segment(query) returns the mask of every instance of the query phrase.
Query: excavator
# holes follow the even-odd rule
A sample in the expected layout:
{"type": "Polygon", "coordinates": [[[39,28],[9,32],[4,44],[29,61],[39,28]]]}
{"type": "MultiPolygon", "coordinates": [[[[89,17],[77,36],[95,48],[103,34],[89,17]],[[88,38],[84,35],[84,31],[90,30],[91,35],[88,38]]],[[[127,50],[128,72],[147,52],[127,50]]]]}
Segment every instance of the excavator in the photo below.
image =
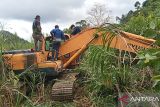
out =
{"type": "Polygon", "coordinates": [[[126,32],[120,30],[116,33],[111,35],[111,32],[105,32],[105,36],[104,37],[104,32],[99,30],[99,28],[89,28],[82,31],[76,35],[72,37],[68,37],[68,38],[69,39],[62,43],[60,47],[59,52],[58,60],[54,61],[50,60],[50,58],[52,54],[52,42],[53,42],[50,36],[46,37],[45,40],[45,44],[43,45],[44,49],[44,53],[40,52],[35,52],[30,50],[22,51],[9,51],[3,52],[3,60],[5,64],[8,68],[12,70],[16,73],[20,73],[27,69],[37,69],[41,72],[45,72],[47,76],[54,77],[58,76],[60,74],[64,74],[63,78],[61,78],[54,83],[52,89],[52,96],[53,100],[58,101],[73,100],[74,98],[74,81],[75,83],[77,73],[66,71],[72,68],[73,68],[79,64],[79,58],[82,54],[89,46],[90,45],[109,45],[109,47],[114,48],[121,51],[125,51],[133,53],[137,53],[138,50],[150,48],[155,48],[154,44],[156,40],[152,39],[149,39],[142,36],[126,32]]]}

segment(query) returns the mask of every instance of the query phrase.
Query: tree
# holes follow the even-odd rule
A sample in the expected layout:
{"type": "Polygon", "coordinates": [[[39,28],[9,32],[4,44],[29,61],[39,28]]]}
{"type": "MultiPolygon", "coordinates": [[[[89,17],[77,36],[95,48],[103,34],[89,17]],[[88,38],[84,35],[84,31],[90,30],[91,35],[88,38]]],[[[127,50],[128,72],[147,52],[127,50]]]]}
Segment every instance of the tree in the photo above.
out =
{"type": "Polygon", "coordinates": [[[92,26],[100,26],[105,23],[109,22],[111,18],[109,15],[109,10],[108,12],[105,6],[106,5],[99,4],[95,4],[88,12],[87,22],[92,26]]]}
{"type": "Polygon", "coordinates": [[[89,25],[86,20],[81,20],[75,23],[75,24],[81,28],[82,29],[84,29],[88,27],[89,25]]]}
{"type": "Polygon", "coordinates": [[[135,2],[135,5],[134,5],[136,9],[137,10],[141,9],[140,8],[141,3],[139,1],[135,2]]]}
{"type": "Polygon", "coordinates": [[[136,34],[145,36],[146,37],[153,38],[157,38],[158,34],[156,33],[158,32],[160,28],[159,23],[160,25],[160,20],[158,20],[155,16],[154,18],[154,14],[150,14],[150,15],[146,17],[146,15],[144,18],[144,16],[140,14],[141,15],[135,16],[133,16],[128,22],[123,25],[125,26],[124,29],[125,31],[136,34]]]}
{"type": "Polygon", "coordinates": [[[71,29],[70,28],[67,28],[63,29],[63,32],[66,34],[70,34],[71,33],[71,29]]]}
{"type": "Polygon", "coordinates": [[[116,21],[119,23],[121,20],[121,18],[117,16],[116,17],[116,21]]]}
{"type": "MultiPolygon", "coordinates": [[[[75,25],[80,27],[81,31],[82,30],[88,27],[89,25],[86,20],[81,20],[76,22],[75,21],[75,25]]],[[[63,32],[67,34],[71,34],[72,30],[70,29],[71,27],[71,26],[68,28],[63,29],[63,32]]]]}
{"type": "Polygon", "coordinates": [[[123,15],[122,16],[120,22],[120,23],[123,27],[124,25],[123,30],[140,35],[141,35],[152,38],[159,38],[160,32],[159,34],[160,28],[160,11],[159,13],[160,8],[159,3],[160,5],[160,0],[146,0],[146,1],[142,3],[142,7],[140,7],[140,3],[138,1],[135,3],[135,7],[139,10],[132,11],[132,10],[127,13],[129,14],[123,15]]]}

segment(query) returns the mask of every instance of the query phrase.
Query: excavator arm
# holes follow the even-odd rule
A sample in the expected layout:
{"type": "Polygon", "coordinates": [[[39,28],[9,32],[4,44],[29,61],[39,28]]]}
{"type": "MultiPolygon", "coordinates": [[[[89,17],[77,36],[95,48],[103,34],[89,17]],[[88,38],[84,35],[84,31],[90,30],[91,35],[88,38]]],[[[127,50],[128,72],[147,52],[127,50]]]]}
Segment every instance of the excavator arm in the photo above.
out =
{"type": "Polygon", "coordinates": [[[106,32],[106,34],[105,35],[96,28],[90,28],[92,29],[88,29],[84,31],[83,31],[70,39],[63,44],[61,45],[60,50],[60,56],[64,56],[64,55],[72,53],[71,57],[69,59],[65,60],[63,60],[64,64],[63,68],[64,67],[65,68],[73,61],[81,55],[88,46],[89,44],[96,45],[104,45],[108,44],[110,46],[108,47],[114,48],[120,50],[122,50],[135,53],[140,50],[142,49],[149,48],[153,48],[155,40],[151,39],[148,39],[142,36],[122,31],[115,31],[118,33],[112,34],[110,33],[112,32],[106,32]],[[95,37],[96,36],[98,37],[95,37]]]}
{"type": "MultiPolygon", "coordinates": [[[[142,49],[149,48],[153,48],[155,40],[151,39],[148,39],[144,37],[126,32],[122,31],[117,31],[114,35],[109,32],[105,32],[101,31],[100,32],[98,28],[91,28],[83,31],[73,37],[72,37],[66,41],[60,46],[59,53],[59,60],[57,61],[52,61],[48,59],[48,55],[52,56],[51,55],[51,52],[46,48],[45,52],[43,53],[39,52],[25,51],[14,51],[3,53],[3,57],[5,64],[5,65],[9,66],[9,69],[11,69],[15,71],[22,71],[33,65],[38,68],[43,70],[45,72],[47,71],[50,72],[54,71],[51,69],[61,69],[61,65],[64,68],[74,65],[74,66],[78,64],[78,60],[77,60],[82,53],[87,49],[89,44],[96,45],[104,45],[108,44],[111,48],[116,48],[114,49],[122,50],[135,53],[140,50],[142,49]]],[[[46,41],[44,46],[43,44],[43,48],[48,46],[47,45],[47,41],[51,43],[50,37],[46,37],[46,41]]],[[[52,44],[51,47],[52,49],[52,44]]]]}

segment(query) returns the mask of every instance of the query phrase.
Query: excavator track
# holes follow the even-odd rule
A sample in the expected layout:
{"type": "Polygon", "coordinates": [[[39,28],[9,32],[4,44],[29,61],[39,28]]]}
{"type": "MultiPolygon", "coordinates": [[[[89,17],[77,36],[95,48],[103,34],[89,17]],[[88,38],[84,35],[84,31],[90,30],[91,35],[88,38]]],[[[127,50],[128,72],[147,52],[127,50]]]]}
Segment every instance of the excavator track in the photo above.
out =
{"type": "Polygon", "coordinates": [[[52,88],[52,100],[57,101],[72,101],[74,98],[74,83],[76,79],[76,75],[78,75],[78,73],[69,73],[67,74],[68,73],[64,74],[58,81],[56,81],[52,88]]]}

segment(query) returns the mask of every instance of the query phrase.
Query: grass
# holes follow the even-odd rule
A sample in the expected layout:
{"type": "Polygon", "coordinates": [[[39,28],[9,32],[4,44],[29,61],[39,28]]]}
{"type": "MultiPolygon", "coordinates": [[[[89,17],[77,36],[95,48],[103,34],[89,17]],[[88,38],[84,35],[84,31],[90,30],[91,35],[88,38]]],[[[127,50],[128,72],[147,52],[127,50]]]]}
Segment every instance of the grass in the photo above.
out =
{"type": "Polygon", "coordinates": [[[62,102],[64,103],[59,102],[55,102],[51,100],[51,89],[53,84],[52,80],[51,82],[45,82],[45,75],[39,72],[35,73],[30,71],[28,71],[19,76],[14,74],[13,71],[8,71],[7,69],[3,69],[6,67],[1,67],[2,70],[0,71],[5,71],[0,73],[0,107],[54,107],[74,107],[74,104],[72,103],[62,102]]]}
{"type": "MultiPolygon", "coordinates": [[[[9,43],[8,42],[7,47],[5,46],[7,45],[5,45],[7,41],[5,40],[8,39],[7,35],[6,36],[5,33],[0,33],[1,42],[0,45],[0,106],[3,107],[21,107],[21,103],[23,102],[24,98],[27,104],[32,106],[33,104],[33,103],[22,91],[21,89],[20,91],[20,81],[18,77],[18,76],[15,75],[13,71],[8,70],[5,66],[5,65],[2,60],[2,51],[3,51],[9,48],[12,49],[16,49],[14,48],[20,49],[25,47],[21,47],[22,45],[23,44],[18,44],[18,42],[13,43],[15,44],[9,43]]],[[[15,39],[19,38],[11,35],[8,35],[8,36],[13,37],[11,38],[13,39],[9,41],[12,41],[14,38],[15,37],[15,39]]],[[[27,45],[26,44],[23,46],[28,46],[31,44],[27,45]]]]}
{"type": "Polygon", "coordinates": [[[94,106],[99,107],[113,107],[117,105],[118,101],[119,93],[134,93],[138,91],[139,93],[152,92],[156,89],[152,89],[153,82],[151,79],[153,75],[154,71],[148,67],[144,68],[136,68],[135,66],[125,65],[121,62],[120,66],[117,58],[116,60],[117,57],[113,50],[109,50],[106,48],[101,47],[97,47],[91,46],[86,54],[85,58],[84,59],[81,64],[80,69],[79,67],[80,72],[84,74],[86,78],[84,82],[82,80],[87,88],[86,90],[90,99],[94,106]]]}

